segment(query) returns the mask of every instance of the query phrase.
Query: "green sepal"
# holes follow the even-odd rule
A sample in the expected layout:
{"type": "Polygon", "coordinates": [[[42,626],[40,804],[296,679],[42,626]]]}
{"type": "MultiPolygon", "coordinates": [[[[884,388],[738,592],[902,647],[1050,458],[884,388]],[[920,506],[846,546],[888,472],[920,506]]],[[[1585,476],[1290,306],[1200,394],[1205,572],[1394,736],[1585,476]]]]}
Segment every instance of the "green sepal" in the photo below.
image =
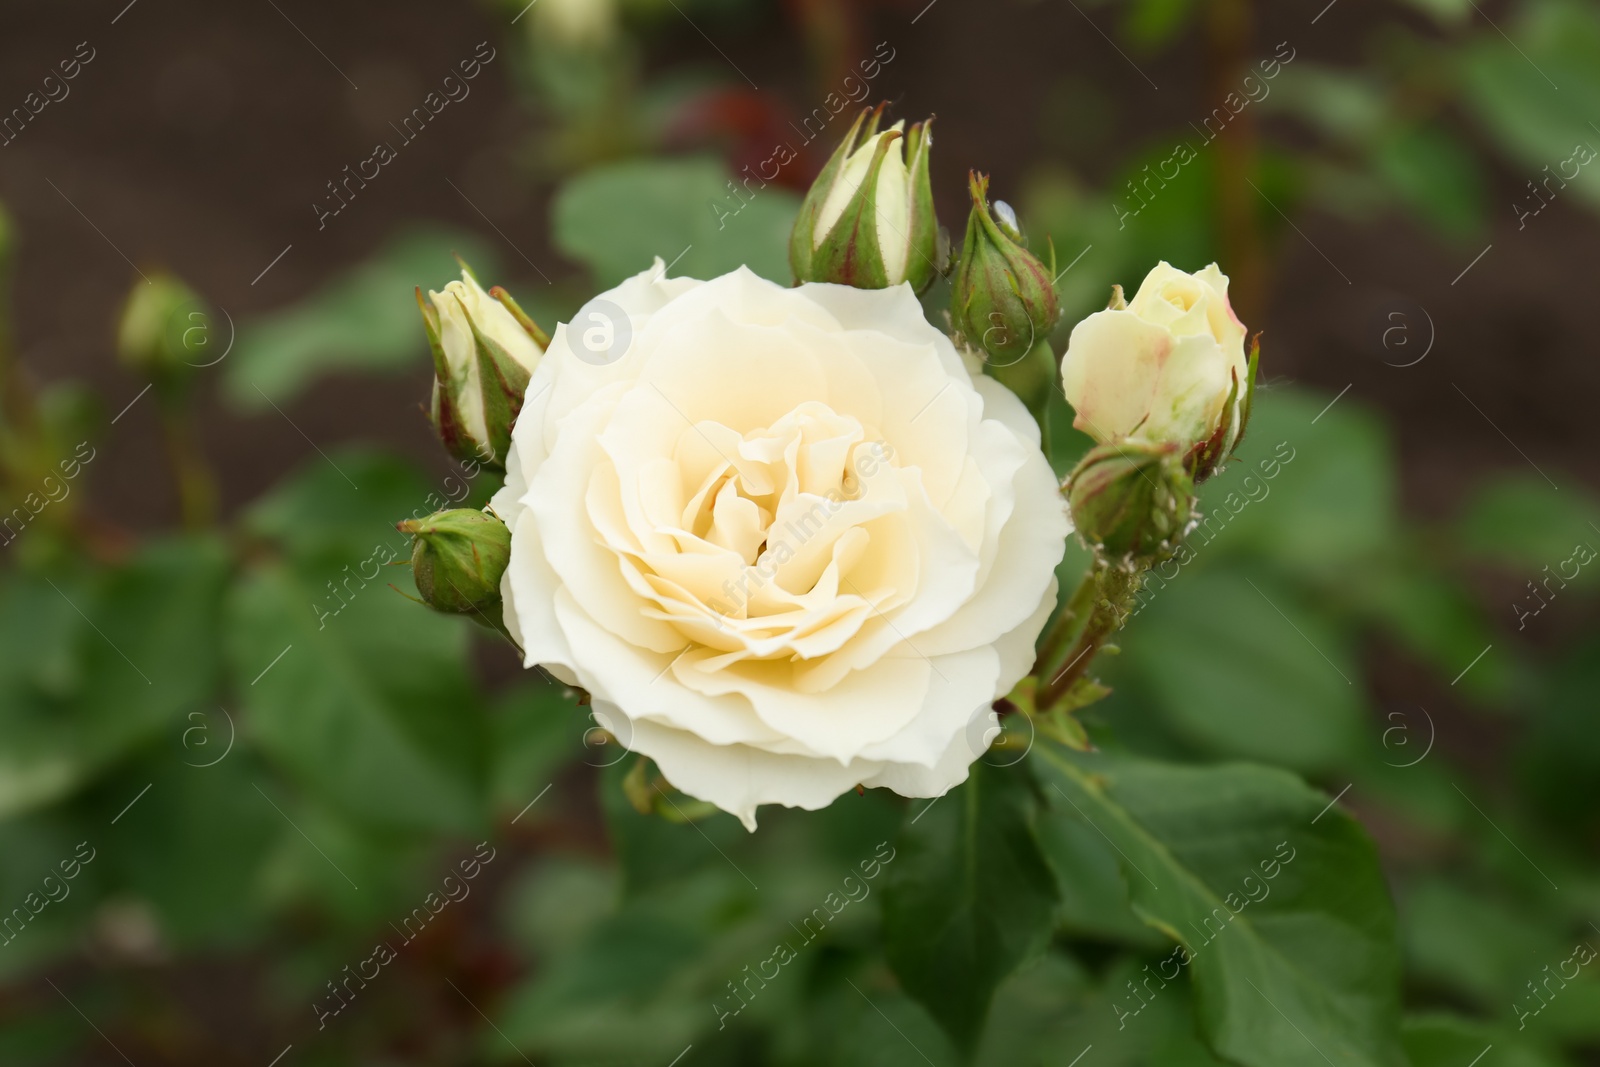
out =
{"type": "Polygon", "coordinates": [[[1041,679],[1030,675],[1021,680],[1006,699],[1033,722],[1035,729],[1048,737],[1077,751],[1094,751],[1086,730],[1076,716],[1076,712],[1094,703],[1111,692],[1109,688],[1086,676],[1078,678],[1065,694],[1057,698],[1046,708],[1037,707],[1041,679]]]}
{"type": "Polygon", "coordinates": [[[1245,377],[1243,402],[1239,401],[1240,383],[1236,370],[1232,376],[1232,382],[1220,424],[1213,434],[1193,448],[1185,461],[1196,485],[1220,471],[1236,450],[1244,435],[1252,408],[1259,361],[1259,334],[1253,340],[1245,377]]]}
{"type": "Polygon", "coordinates": [[[463,460],[480,460],[484,458],[468,432],[451,388],[451,373],[442,346],[439,313],[430,300],[426,299],[419,285],[415,290],[418,305],[421,312],[434,366],[435,380],[430,403],[430,417],[445,448],[453,457],[463,460]]]}
{"type": "Polygon", "coordinates": [[[1145,442],[1130,438],[1093,447],[1068,477],[1067,495],[1075,527],[1085,543],[1109,560],[1150,562],[1168,558],[1176,549],[1194,517],[1194,486],[1180,444],[1145,442]]]}
{"type": "Polygon", "coordinates": [[[547,350],[550,343],[550,335],[540,328],[536,322],[522,310],[520,306],[504,287],[496,285],[488,289],[488,295],[504,306],[517,322],[530,336],[541,351],[547,350]]]}
{"type": "Polygon", "coordinates": [[[815,232],[817,219],[848,158],[862,139],[872,137],[876,132],[886,105],[881,104],[874,108],[865,108],[858,116],[845,137],[813,183],[803,201],[790,235],[790,263],[797,283],[816,280],[811,268],[817,243],[815,232]],[[865,123],[864,138],[862,128],[865,123]]]}
{"type": "Polygon", "coordinates": [[[888,288],[890,284],[878,237],[877,216],[877,189],[882,167],[890,149],[901,150],[902,133],[890,129],[878,140],[872,159],[861,184],[839,218],[816,249],[811,264],[814,278],[865,289],[888,288]]]}
{"type": "Polygon", "coordinates": [[[1243,440],[1248,427],[1252,411],[1257,379],[1260,349],[1260,332],[1252,338],[1251,350],[1248,359],[1246,389],[1241,411],[1239,428],[1230,451],[1234,451],[1243,440]]]}
{"type": "Polygon", "coordinates": [[[520,412],[532,373],[507,352],[500,344],[483,333],[471,316],[463,310],[474,336],[480,371],[480,389],[484,402],[485,423],[495,464],[502,468],[509,453],[512,429],[520,412]]]}
{"type": "Polygon", "coordinates": [[[908,252],[905,279],[920,296],[933,282],[935,277],[948,269],[948,263],[940,263],[938,223],[932,195],[930,166],[932,117],[924,122],[913,125],[907,135],[905,148],[912,194],[910,207],[911,232],[908,236],[908,252]]]}
{"type": "Polygon", "coordinates": [[[395,524],[398,530],[413,536],[412,557],[413,578],[423,602],[441,613],[477,615],[489,628],[502,630],[500,582],[509,561],[510,531],[497,516],[473,509],[452,509],[395,524]]]}
{"type": "Polygon", "coordinates": [[[1050,270],[994,220],[987,197],[988,177],[975,171],[969,171],[969,191],[972,204],[961,256],[952,282],[951,305],[953,325],[969,345],[1009,364],[1027,356],[1040,340],[1047,338],[1060,316],[1060,305],[1050,270]]]}
{"type": "Polygon", "coordinates": [[[643,816],[655,815],[668,822],[682,825],[696,823],[721,811],[716,805],[684,795],[680,791],[678,800],[672,797],[668,791],[678,792],[662,774],[652,773],[656,767],[649,758],[641,755],[634,762],[622,780],[622,790],[633,809],[643,816]]]}

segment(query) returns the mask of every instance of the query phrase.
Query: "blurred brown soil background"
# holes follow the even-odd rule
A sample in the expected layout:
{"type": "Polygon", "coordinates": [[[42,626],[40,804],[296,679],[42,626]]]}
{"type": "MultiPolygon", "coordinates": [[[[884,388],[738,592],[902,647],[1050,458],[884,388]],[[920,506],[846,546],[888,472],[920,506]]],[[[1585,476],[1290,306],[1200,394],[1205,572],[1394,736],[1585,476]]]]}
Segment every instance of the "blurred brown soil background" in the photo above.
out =
{"type": "MultiPolygon", "coordinates": [[[[138,266],[171,268],[238,321],[296,300],[374,250],[403,222],[429,218],[476,230],[522,264],[449,182],[457,184],[532,260],[552,275],[564,268],[548,243],[548,188],[517,163],[538,122],[507,84],[514,71],[496,12],[472,3],[371,2],[226,4],[140,0],[111,24],[125,0],[85,3],[9,5],[0,46],[0,103],[9,110],[83,40],[97,51],[62,101],[49,105],[0,155],[0,193],[22,235],[14,290],[21,359],[39,381],[82,377],[98,391],[108,420],[139,391],[111,357],[114,319],[138,266]],[[479,42],[488,39],[503,53],[473,84],[473,96],[441,117],[320,233],[310,204],[479,42]],[[255,285],[252,281],[290,241],[295,247],[255,285]]],[[[1524,465],[1516,451],[1452,386],[1471,396],[1515,443],[1560,483],[1569,470],[1594,485],[1599,429],[1588,402],[1600,384],[1587,290],[1600,223],[1569,197],[1521,233],[1510,208],[1525,177],[1492,163],[1490,254],[1455,285],[1450,284],[1482,246],[1451,246],[1399,214],[1361,226],[1309,212],[1272,241],[1264,315],[1267,378],[1342,390],[1387,414],[1402,450],[1406,506],[1415,514],[1445,513],[1485,470],[1524,465]],[[1384,363],[1382,308],[1410,303],[1427,310],[1438,336],[1425,362],[1403,369],[1384,363]]],[[[1153,86],[1071,4],[940,1],[910,25],[916,3],[870,9],[862,37],[897,49],[874,88],[908,114],[937,113],[936,183],[946,224],[960,229],[962,170],[971,162],[991,171],[1002,196],[1040,160],[1065,165],[1097,184],[1126,152],[1210,109],[1202,49],[1179,46],[1138,60],[1153,86]],[[1090,138],[1061,127],[1058,80],[1066,74],[1116,100],[1116,124],[1090,138]]],[[[322,448],[344,440],[377,440],[443,469],[417,408],[428,387],[419,331],[417,371],[403,378],[331,379],[288,412],[322,448]]],[[[170,526],[178,513],[152,406],[139,404],[115,426],[89,476],[95,510],[137,530],[170,526]]],[[[225,508],[237,509],[310,454],[308,442],[276,412],[244,417],[208,402],[202,411],[202,438],[220,473],[225,508]]],[[[810,109],[821,77],[777,10],[700,26],[797,117],[810,109]]],[[[1255,52],[1291,36],[1300,56],[1319,62],[1360,63],[1374,5],[1337,7],[1307,32],[1308,0],[1260,6],[1252,32],[1255,52]]],[[[706,38],[685,21],[652,44],[652,64],[723,63],[706,38]]]]}

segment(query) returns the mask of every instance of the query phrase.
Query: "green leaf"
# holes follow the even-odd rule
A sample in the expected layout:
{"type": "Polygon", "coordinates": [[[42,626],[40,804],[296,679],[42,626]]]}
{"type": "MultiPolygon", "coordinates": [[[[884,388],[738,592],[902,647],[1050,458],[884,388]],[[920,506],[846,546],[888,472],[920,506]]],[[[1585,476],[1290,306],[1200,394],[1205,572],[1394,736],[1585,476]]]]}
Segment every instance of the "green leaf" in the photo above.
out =
{"type": "Polygon", "coordinates": [[[1600,780],[1600,731],[1594,728],[1594,694],[1600,691],[1600,643],[1593,636],[1581,640],[1550,674],[1546,694],[1536,707],[1518,758],[1518,779],[1525,794],[1537,807],[1541,823],[1564,829],[1580,842],[1600,828],[1600,811],[1594,803],[1594,784],[1600,780]]]}
{"type": "Polygon", "coordinates": [[[1144,923],[1132,909],[1116,853],[1092,827],[1080,821],[1056,818],[1041,820],[1037,827],[1038,840],[1060,886],[1059,928],[1067,934],[1128,944],[1152,952],[1166,944],[1163,937],[1144,923]]]}
{"type": "MultiPolygon", "coordinates": [[[[1522,5],[1523,17],[1503,25],[1504,33],[1484,29],[1462,59],[1466,84],[1465,101],[1496,140],[1527,172],[1518,180],[1518,204],[1525,211],[1536,211],[1549,198],[1574,197],[1592,209],[1600,205],[1600,168],[1573,155],[1576,146],[1600,147],[1600,139],[1589,124],[1600,112],[1600,16],[1591,5],[1574,1],[1522,5]],[[1526,188],[1527,180],[1542,188],[1538,195],[1526,188]]],[[[1527,227],[1550,224],[1555,221],[1535,217],[1524,221],[1527,227]]],[[[1503,216],[1509,221],[1521,217],[1515,206],[1508,205],[1503,216]]]]}
{"type": "MultiPolygon", "coordinates": [[[[596,776],[606,823],[621,871],[623,891],[630,898],[700,872],[709,867],[725,869],[732,863],[726,856],[739,853],[741,845],[750,845],[750,837],[733,816],[720,813],[699,821],[690,827],[636,811],[625,795],[623,779],[642,756],[632,755],[619,759],[615,744],[590,747],[588,761],[604,769],[596,776]]],[[[580,719],[577,724],[580,730],[593,724],[580,719]]],[[[658,773],[651,764],[649,773],[653,782],[658,773]]]]}
{"type": "MultiPolygon", "coordinates": [[[[362,449],[341,449],[329,457],[315,456],[252,505],[243,519],[248,532],[273,541],[299,564],[322,564],[364,561],[380,546],[392,547],[400,559],[408,559],[411,538],[395,530],[395,522],[458,506],[448,499],[442,486],[430,486],[411,464],[391,456],[362,449]]],[[[457,471],[452,471],[449,492],[464,496],[469,482],[457,471]]]]}
{"type": "MultiPolygon", "coordinates": [[[[1436,555],[1421,545],[1405,547],[1391,559],[1378,561],[1352,575],[1347,589],[1365,612],[1388,629],[1406,649],[1428,662],[1446,681],[1456,678],[1494,639],[1492,627],[1468,589],[1440,568],[1436,555]]],[[[1509,699],[1518,673],[1512,659],[1496,655],[1476,664],[1460,686],[1468,694],[1489,701],[1509,699]]]]}
{"type": "Polygon", "coordinates": [[[232,597],[228,634],[230,658],[254,737],[269,756],[285,765],[301,783],[348,816],[371,824],[462,831],[479,826],[483,818],[485,715],[465,672],[468,630],[462,621],[438,616],[376,582],[354,589],[349,602],[335,615],[324,615],[325,591],[284,565],[260,566],[243,580],[232,597]]]}
{"type": "MultiPolygon", "coordinates": [[[[0,891],[8,909],[22,907],[25,915],[32,913],[27,897],[32,893],[40,909],[22,924],[12,910],[0,914],[0,921],[10,920],[9,925],[0,926],[0,979],[9,983],[26,981],[29,971],[81,951],[82,933],[104,895],[106,865],[101,858],[108,839],[102,819],[74,818],[62,806],[0,821],[0,853],[7,860],[0,868],[0,891]]],[[[10,1019],[0,1032],[14,1028],[16,1021],[10,1019]]]]}
{"type": "Polygon", "coordinates": [[[1025,960],[1042,949],[1050,929],[1057,897],[1054,879],[1034,837],[1032,796],[1027,778],[1018,768],[996,768],[979,760],[966,783],[937,800],[914,806],[918,813],[906,827],[884,896],[884,935],[887,958],[906,991],[925,1006],[960,1048],[971,1050],[978,1042],[995,988],[1025,960]]]}
{"type": "Polygon", "coordinates": [[[675,276],[709,278],[746,266],[764,278],[786,283],[791,276],[786,254],[789,232],[799,208],[799,197],[777,186],[735,182],[718,161],[708,159],[650,160],[616,164],[591,170],[569,181],[557,195],[553,208],[554,240],[559,250],[591,269],[599,286],[609,288],[649,268],[658,255],[675,276]]]}
{"type": "Polygon", "coordinates": [[[1084,963],[1064,953],[1052,952],[1035,965],[1016,972],[1000,989],[977,1061],[980,1067],[1014,1067],[1018,1064],[1076,1067],[1092,1062],[1100,1067],[1221,1067],[1221,1061],[1210,1054],[1195,1031],[1192,989],[1187,981],[1177,981],[1159,993],[1134,1022],[1118,1018],[1117,1009],[1129,995],[1128,985],[1146,979],[1145,959],[1127,956],[1115,957],[1091,978],[1084,963]]]}
{"type": "Polygon", "coordinates": [[[178,744],[160,749],[119,775],[112,816],[135,794],[141,797],[116,826],[119,833],[104,840],[102,871],[121,893],[132,893],[151,904],[163,940],[182,949],[208,951],[244,944],[265,933],[270,903],[264,879],[273,851],[288,834],[304,845],[293,829],[252,787],[252,782],[269,780],[242,732],[242,717],[219,707],[187,715],[178,744]]]}
{"type": "MultiPolygon", "coordinates": [[[[1224,550],[1273,560],[1303,576],[1342,579],[1355,560],[1383,554],[1398,536],[1394,453],[1383,424],[1352,397],[1337,397],[1295,388],[1257,388],[1246,439],[1224,473],[1203,485],[1200,496],[1206,520],[1189,538],[1189,547],[1202,557],[1224,550]]],[[[1262,367],[1271,369],[1271,341],[1263,345],[1262,367]]]]}
{"type": "Polygon", "coordinates": [[[173,726],[191,709],[209,706],[220,685],[219,616],[228,563],[223,546],[211,540],[180,539],[152,544],[126,565],[98,574],[12,572],[0,580],[0,725],[0,815],[7,815],[65,797],[113,760],[166,727],[173,727],[174,744],[182,727],[173,726]]]}
{"type": "Polygon", "coordinates": [[[518,685],[499,699],[490,723],[492,760],[491,781],[492,800],[496,808],[514,817],[547,787],[562,767],[590,749],[584,744],[591,721],[583,708],[577,707],[569,690],[541,674],[533,680],[518,685]]]}
{"type": "Polygon", "coordinates": [[[1478,233],[1483,225],[1485,193],[1482,174],[1477,159],[1455,136],[1435,124],[1395,130],[1373,146],[1375,168],[1409,207],[1446,236],[1460,238],[1478,233]]]}
{"type": "Polygon", "coordinates": [[[695,1056],[709,1063],[749,1061],[719,1059],[715,1050],[724,1042],[795,1017],[818,984],[818,969],[828,967],[849,997],[833,961],[860,953],[876,928],[876,909],[867,901],[890,862],[878,862],[872,846],[841,866],[820,861],[823,851],[814,833],[830,821],[824,813],[772,814],[764,818],[761,835],[748,835],[730,816],[700,824],[717,845],[692,828],[628,810],[633,818],[657,826],[700,862],[639,886],[617,901],[620,873],[544,863],[517,897],[520,927],[542,960],[538,973],[510,998],[504,1029],[514,1038],[581,1062],[649,1060],[668,1042],[696,1044],[695,1056]],[[724,828],[738,834],[737,843],[721,834],[724,828]]]}
{"type": "Polygon", "coordinates": [[[437,289],[460,276],[451,255],[460,252],[486,279],[494,275],[494,260],[481,240],[470,233],[433,227],[403,232],[365,261],[345,272],[322,290],[296,304],[241,324],[235,347],[223,365],[225,397],[234,405],[249,412],[289,401],[323,375],[338,372],[398,372],[426,366],[427,344],[415,305],[415,286],[437,289]]]}
{"type": "Polygon", "coordinates": [[[1521,1040],[1515,1032],[1499,1026],[1449,1015],[1430,1013],[1406,1018],[1404,1026],[1404,1046],[1412,1067],[1462,1067],[1476,1062],[1493,1063],[1494,1067],[1565,1067],[1567,1061],[1521,1040]],[[1476,1061],[1493,1047],[1493,1058],[1476,1061]]]}
{"type": "Polygon", "coordinates": [[[1562,931],[1552,916],[1531,914],[1527,910],[1457,884],[1460,877],[1423,876],[1406,889],[1400,906],[1409,980],[1439,988],[1481,1008],[1496,1012],[1525,992],[1523,982],[1539,975],[1544,963],[1563,958],[1562,931]]]}
{"type": "Polygon", "coordinates": [[[1172,726],[1189,743],[1210,754],[1266,760],[1305,771],[1341,766],[1359,747],[1365,726],[1359,667],[1341,631],[1310,606],[1295,591],[1262,572],[1231,565],[1179,572],[1174,580],[1158,585],[1158,574],[1140,591],[1144,605],[1129,623],[1124,655],[1116,666],[1134,673],[1172,726]]]}
{"type": "MultiPolygon", "coordinates": [[[[1136,760],[1074,755],[1045,744],[1033,750],[1052,805],[1050,818],[1082,820],[1104,836],[1117,851],[1133,907],[1146,922],[1182,944],[1169,958],[1175,967],[1184,960],[1195,988],[1201,1033],[1218,1056],[1246,1067],[1400,1067],[1406,1062],[1399,1044],[1399,962],[1393,910],[1373,846],[1358,825],[1320,794],[1287,773],[1242,764],[1195,769],[1136,760]]],[[[1130,994],[1123,1003],[1130,1016],[1142,1003],[1130,994]]]]}
{"type": "MultiPolygon", "coordinates": [[[[1548,565],[1554,573],[1579,543],[1600,548],[1600,503],[1576,485],[1558,492],[1546,480],[1531,474],[1505,474],[1487,480],[1469,501],[1455,529],[1458,544],[1469,555],[1526,573],[1527,579],[1543,580],[1542,568],[1548,565]]],[[[1595,580],[1586,573],[1600,568],[1587,568],[1575,581],[1587,586],[1595,580]]]]}
{"type": "Polygon", "coordinates": [[[1329,137],[1351,144],[1363,144],[1373,139],[1392,113],[1381,89],[1359,71],[1317,63],[1307,58],[1298,58],[1293,64],[1282,71],[1268,106],[1306,120],[1329,137]]]}
{"type": "MultiPolygon", "coordinates": [[[[806,999],[791,1015],[775,1020],[775,1025],[788,1031],[786,1045],[796,1050],[786,1062],[828,1065],[832,1067],[926,1067],[930,1063],[943,1066],[960,1062],[962,1055],[925,1009],[894,984],[893,979],[878,966],[841,973],[839,967],[817,977],[831,980],[806,999]]],[[[1040,1060],[1000,1060],[1008,1064],[1041,1062],[1040,1060]]],[[[736,1057],[729,1063],[750,1061],[736,1057]]]]}

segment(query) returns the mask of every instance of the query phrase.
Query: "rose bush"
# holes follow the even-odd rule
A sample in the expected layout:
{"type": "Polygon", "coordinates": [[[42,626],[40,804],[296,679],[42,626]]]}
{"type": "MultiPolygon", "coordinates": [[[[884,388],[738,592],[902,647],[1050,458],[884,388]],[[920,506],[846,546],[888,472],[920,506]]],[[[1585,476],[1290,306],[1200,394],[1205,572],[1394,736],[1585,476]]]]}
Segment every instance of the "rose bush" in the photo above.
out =
{"type": "Polygon", "coordinates": [[[1191,275],[1162,261],[1148,273],[1133,299],[1124,304],[1119,286],[1112,307],[1089,316],[1074,326],[1062,364],[1062,387],[1076,414],[1074,425],[1103,444],[1132,435],[1148,441],[1194,445],[1211,437],[1223,424],[1231,390],[1238,383],[1228,440],[1221,442],[1220,454],[1226,455],[1241,433],[1249,380],[1244,328],[1228,302],[1228,279],[1214,263],[1191,275]]]}
{"type": "Polygon", "coordinates": [[[970,743],[968,724],[1031,669],[1035,641],[1054,604],[1068,521],[1033,418],[1013,395],[993,380],[970,374],[950,340],[927,322],[910,286],[871,291],[819,283],[785,289],[742,269],[709,281],[666,277],[658,264],[603,296],[626,316],[626,347],[601,363],[562,325],[535,371],[513,437],[506,481],[492,506],[512,529],[511,560],[502,583],[506,625],[534,664],[590,692],[595,717],[632,749],[651,757],[676,788],[731,812],[752,829],[760,803],[818,809],[859,784],[930,798],[962,782],[981,747],[970,743]]]}

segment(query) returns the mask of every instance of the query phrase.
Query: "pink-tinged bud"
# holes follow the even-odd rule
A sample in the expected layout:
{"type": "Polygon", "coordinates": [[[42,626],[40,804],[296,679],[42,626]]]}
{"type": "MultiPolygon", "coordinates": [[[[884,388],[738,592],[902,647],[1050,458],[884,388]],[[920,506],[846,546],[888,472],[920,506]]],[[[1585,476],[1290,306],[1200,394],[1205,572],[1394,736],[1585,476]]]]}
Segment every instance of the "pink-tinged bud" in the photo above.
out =
{"type": "Polygon", "coordinates": [[[1197,483],[1216,471],[1231,456],[1242,436],[1250,413],[1259,355],[1258,343],[1246,350],[1247,330],[1233,312],[1228,300],[1228,278],[1213,264],[1191,275],[1162,262],[1149,273],[1130,302],[1116,286],[1109,308],[1091,315],[1074,327],[1062,365],[1063,391],[1076,412],[1074,425],[1103,443],[1132,437],[1151,442],[1176,444],[1184,450],[1187,469],[1197,483]]]}

